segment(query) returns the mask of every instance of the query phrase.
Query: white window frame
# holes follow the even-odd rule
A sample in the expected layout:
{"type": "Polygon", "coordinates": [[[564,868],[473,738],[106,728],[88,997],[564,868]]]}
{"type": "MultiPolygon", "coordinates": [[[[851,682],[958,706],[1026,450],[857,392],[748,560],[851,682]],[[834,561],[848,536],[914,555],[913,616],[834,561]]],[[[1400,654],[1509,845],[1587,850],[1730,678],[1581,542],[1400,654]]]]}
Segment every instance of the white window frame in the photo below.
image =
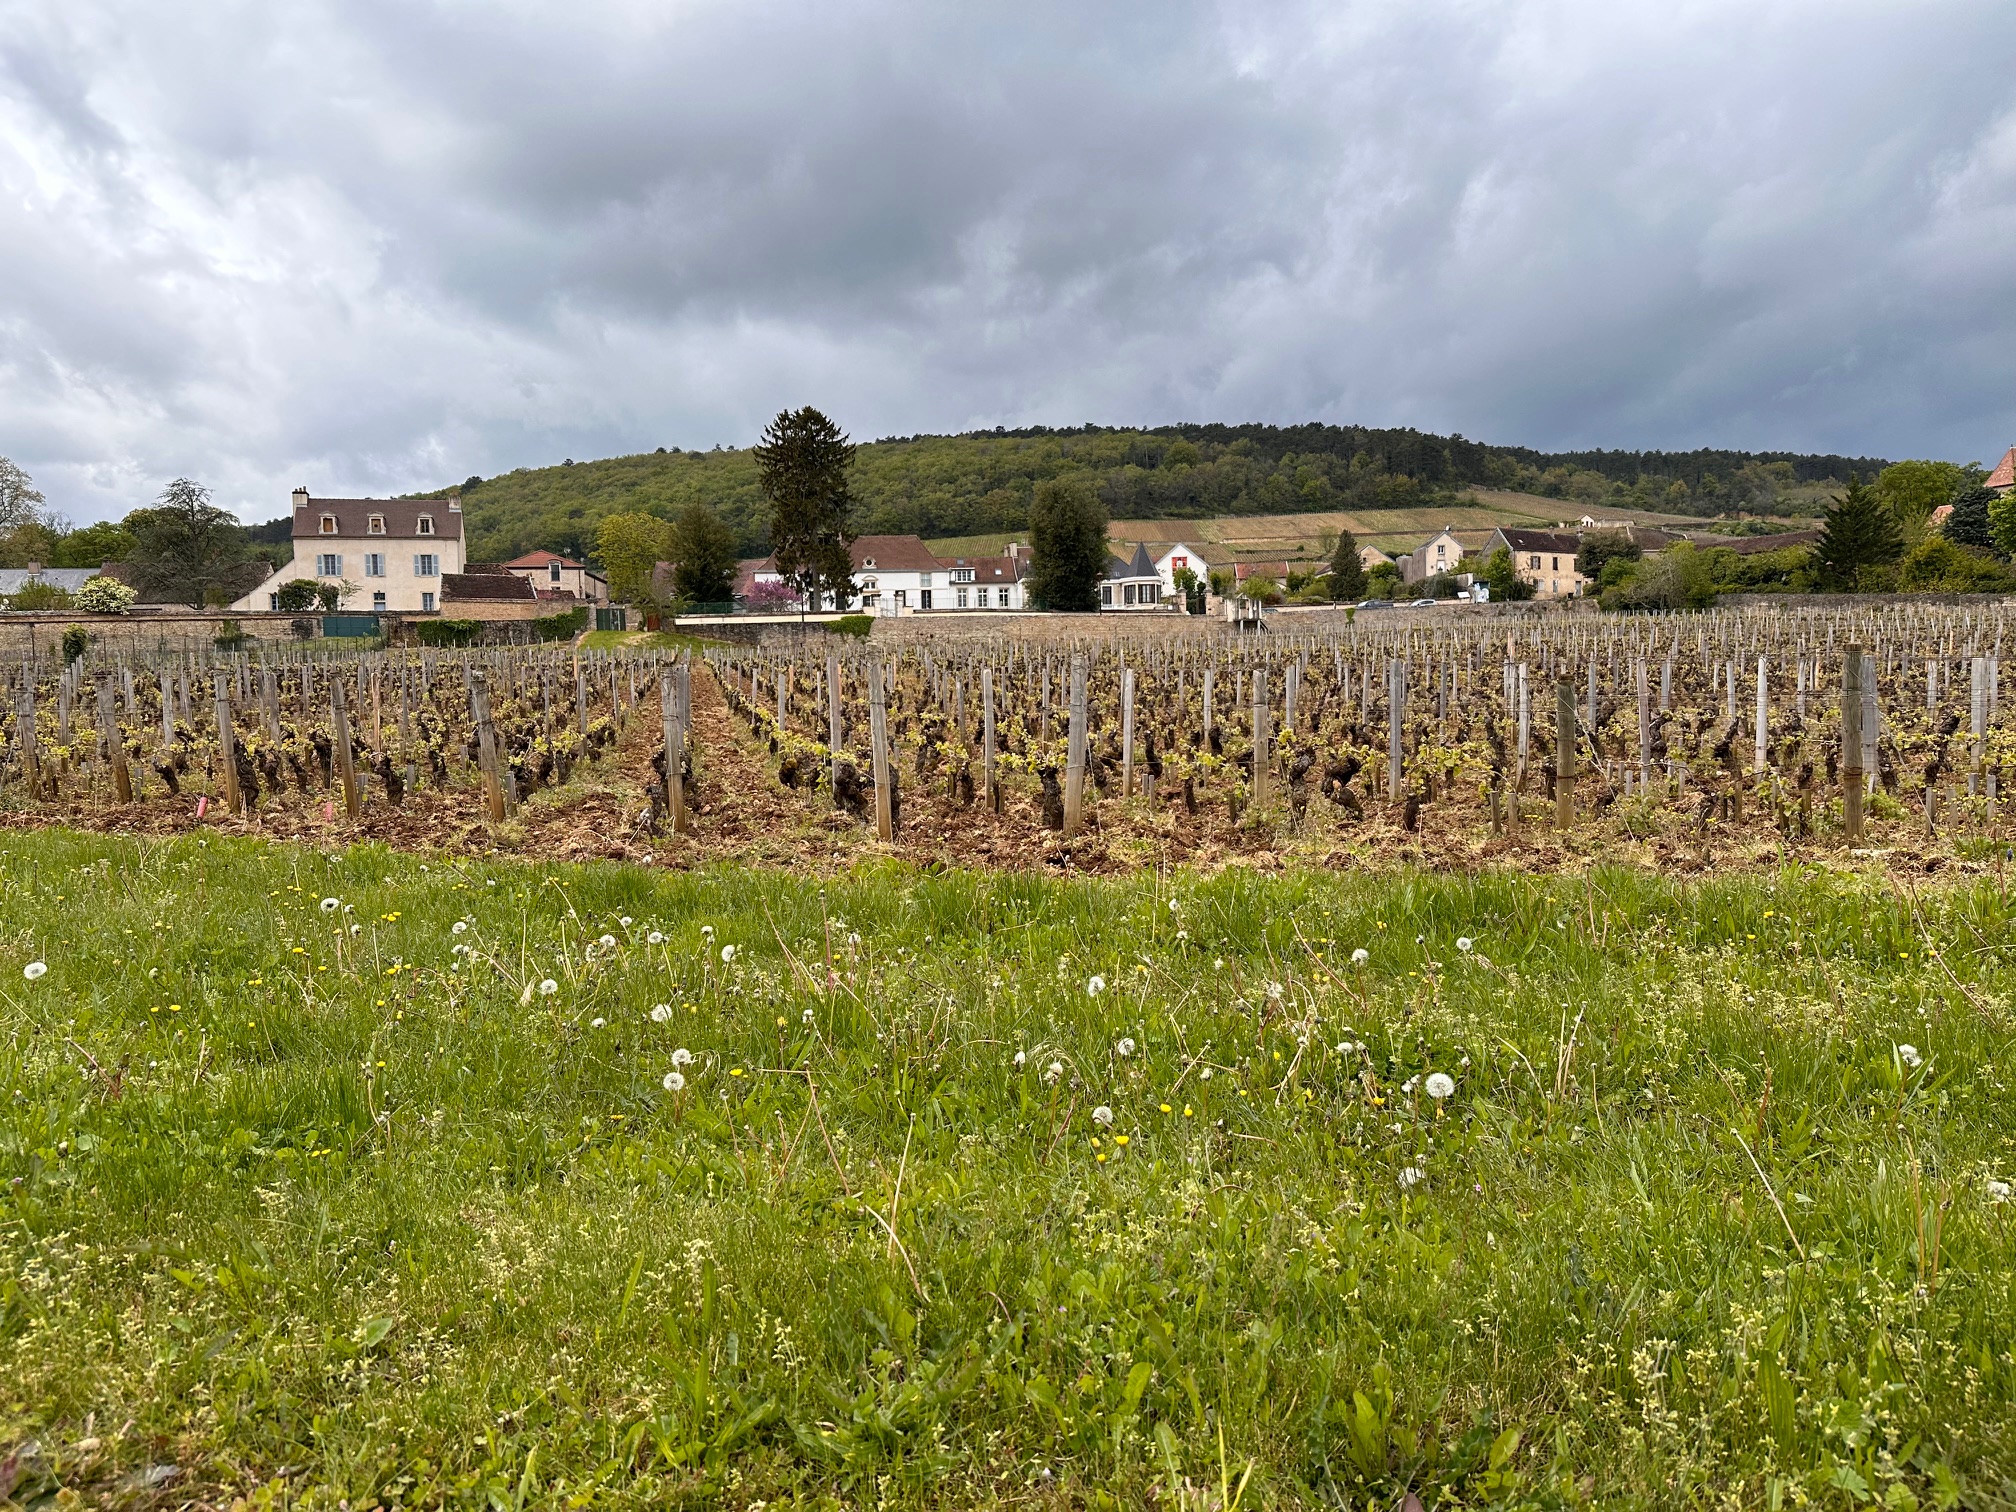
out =
{"type": "Polygon", "coordinates": [[[424,553],[414,555],[413,575],[419,578],[432,578],[440,575],[438,554],[424,553]]]}
{"type": "Polygon", "coordinates": [[[373,592],[373,612],[382,612],[388,608],[387,593],[383,590],[378,590],[373,592]]]}
{"type": "Polygon", "coordinates": [[[431,612],[437,609],[436,594],[430,591],[426,591],[421,594],[423,612],[431,612]]]}
{"type": "Polygon", "coordinates": [[[429,514],[422,514],[417,517],[416,534],[423,536],[431,536],[435,534],[433,516],[429,514]]]}
{"type": "Polygon", "coordinates": [[[316,560],[316,576],[321,577],[335,577],[340,578],[343,574],[343,559],[341,553],[318,553],[316,560]]]}
{"type": "Polygon", "coordinates": [[[381,514],[373,514],[368,517],[367,524],[367,535],[376,535],[381,536],[386,534],[386,517],[381,514]]]}
{"type": "Polygon", "coordinates": [[[335,535],[339,533],[337,518],[333,513],[324,513],[320,516],[319,527],[319,533],[323,535],[335,535]]]}

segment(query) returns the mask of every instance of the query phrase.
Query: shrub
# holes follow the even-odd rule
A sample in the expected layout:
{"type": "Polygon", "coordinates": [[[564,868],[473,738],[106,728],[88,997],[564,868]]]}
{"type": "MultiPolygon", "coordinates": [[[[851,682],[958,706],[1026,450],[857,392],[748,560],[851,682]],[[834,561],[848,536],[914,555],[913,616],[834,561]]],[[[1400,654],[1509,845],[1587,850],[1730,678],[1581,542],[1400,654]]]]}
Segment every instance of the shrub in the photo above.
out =
{"type": "Polygon", "coordinates": [[[571,639],[587,626],[589,609],[584,605],[560,614],[539,617],[530,621],[534,639],[541,641],[553,641],[571,639]]]}
{"type": "Polygon", "coordinates": [[[61,640],[63,659],[66,664],[81,660],[88,652],[90,641],[89,631],[81,625],[72,625],[65,628],[61,640]]]}
{"type": "Polygon", "coordinates": [[[219,633],[214,639],[214,645],[218,650],[233,651],[239,650],[253,639],[243,631],[235,619],[226,618],[220,622],[219,633]]]}
{"type": "Polygon", "coordinates": [[[73,607],[72,596],[62,588],[39,580],[29,580],[8,602],[12,609],[25,612],[61,610],[73,607]]]}
{"type": "Polygon", "coordinates": [[[462,647],[474,644],[482,631],[483,621],[470,619],[440,619],[420,622],[416,625],[416,637],[422,646],[439,647],[462,647]]]}
{"type": "Polygon", "coordinates": [[[826,622],[828,630],[834,633],[862,638],[866,638],[871,632],[874,621],[872,616],[860,614],[843,616],[836,620],[826,622]]]}
{"type": "Polygon", "coordinates": [[[1907,552],[1897,567],[1897,584],[1902,590],[1958,593],[2001,592],[2016,589],[2016,579],[1987,552],[1969,549],[1943,536],[1929,536],[1907,552]]]}
{"type": "Polygon", "coordinates": [[[312,579],[298,578],[282,584],[276,593],[276,608],[282,612],[295,613],[312,610],[322,599],[319,585],[312,579]]]}
{"type": "Polygon", "coordinates": [[[88,579],[79,590],[75,600],[77,608],[89,613],[119,615],[127,614],[138,599],[138,591],[113,578],[101,575],[88,579]]]}

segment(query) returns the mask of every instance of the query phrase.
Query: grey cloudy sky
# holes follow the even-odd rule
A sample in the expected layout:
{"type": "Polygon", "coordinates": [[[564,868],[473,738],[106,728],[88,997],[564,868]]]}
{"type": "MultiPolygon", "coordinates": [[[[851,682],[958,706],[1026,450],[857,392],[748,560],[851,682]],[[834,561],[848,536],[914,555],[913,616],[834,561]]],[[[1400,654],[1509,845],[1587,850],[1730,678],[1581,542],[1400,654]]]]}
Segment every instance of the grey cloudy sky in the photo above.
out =
{"type": "Polygon", "coordinates": [[[250,520],[280,514],[289,488],[386,494],[576,456],[747,441],[777,408],[816,402],[860,437],[1023,423],[1328,420],[1416,426],[1544,447],[1720,445],[1984,459],[2016,439],[2016,7],[2007,0],[1332,0],[1319,4],[768,3],[764,0],[0,0],[0,443],[74,520],[120,515],[186,473],[250,520]]]}

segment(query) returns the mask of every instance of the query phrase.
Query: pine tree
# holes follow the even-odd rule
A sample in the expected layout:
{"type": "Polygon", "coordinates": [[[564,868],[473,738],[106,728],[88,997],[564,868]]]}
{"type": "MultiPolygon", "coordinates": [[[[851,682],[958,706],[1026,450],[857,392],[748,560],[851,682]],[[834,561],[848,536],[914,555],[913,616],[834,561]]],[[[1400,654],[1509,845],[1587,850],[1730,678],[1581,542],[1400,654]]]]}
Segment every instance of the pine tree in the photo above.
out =
{"type": "Polygon", "coordinates": [[[1099,587],[1108,565],[1107,512],[1088,482],[1077,477],[1044,480],[1035,490],[1030,515],[1032,558],[1028,594],[1033,607],[1062,612],[1098,611],[1099,587]]]}
{"type": "Polygon", "coordinates": [[[1824,517],[1824,533],[1814,552],[1823,584],[1834,591],[1850,591],[1857,587],[1864,569],[1893,565],[1903,554],[1904,542],[1899,523],[1874,489],[1852,478],[1846,492],[1834,498],[1824,517]]]}
{"type": "Polygon", "coordinates": [[[759,485],[773,507],[769,534],[778,573],[798,587],[808,603],[817,606],[821,593],[833,593],[836,605],[843,608],[852,592],[851,544],[855,538],[849,522],[851,499],[847,474],[855,449],[833,421],[809,406],[795,412],[780,412],[764,431],[754,451],[759,470],[759,485]]]}
{"type": "Polygon", "coordinates": [[[1979,485],[1962,490],[1954,499],[1952,511],[1944,523],[1943,534],[1955,544],[1981,550],[1993,550],[1995,545],[1990,516],[1990,506],[1998,497],[1993,490],[1979,485]]]}
{"type": "Polygon", "coordinates": [[[1359,600],[1365,596],[1365,576],[1358,543],[1350,530],[1341,530],[1332,558],[1328,585],[1329,597],[1338,602],[1359,600]]]}
{"type": "Polygon", "coordinates": [[[685,508],[673,524],[672,535],[675,565],[673,575],[676,594],[688,603],[716,605],[727,603],[733,596],[738,564],[733,533],[710,506],[696,501],[685,508]]]}

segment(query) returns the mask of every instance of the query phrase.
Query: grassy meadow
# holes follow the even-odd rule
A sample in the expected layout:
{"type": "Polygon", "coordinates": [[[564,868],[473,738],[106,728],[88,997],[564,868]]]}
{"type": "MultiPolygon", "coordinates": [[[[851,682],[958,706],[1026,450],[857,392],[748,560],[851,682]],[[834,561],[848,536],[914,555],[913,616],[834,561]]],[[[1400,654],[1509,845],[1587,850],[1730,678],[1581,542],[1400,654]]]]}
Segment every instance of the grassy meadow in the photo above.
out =
{"type": "Polygon", "coordinates": [[[1802,871],[1684,883],[1619,872],[1567,877],[1222,872],[1090,881],[870,867],[825,885],[778,872],[547,866],[188,838],[158,843],[53,831],[0,834],[0,1491],[24,1505],[381,1506],[1395,1507],[1410,1490],[1428,1507],[2007,1507],[2016,1496],[2011,1209],[2011,902],[1993,878],[1908,893],[1882,877],[1802,871]]]}

